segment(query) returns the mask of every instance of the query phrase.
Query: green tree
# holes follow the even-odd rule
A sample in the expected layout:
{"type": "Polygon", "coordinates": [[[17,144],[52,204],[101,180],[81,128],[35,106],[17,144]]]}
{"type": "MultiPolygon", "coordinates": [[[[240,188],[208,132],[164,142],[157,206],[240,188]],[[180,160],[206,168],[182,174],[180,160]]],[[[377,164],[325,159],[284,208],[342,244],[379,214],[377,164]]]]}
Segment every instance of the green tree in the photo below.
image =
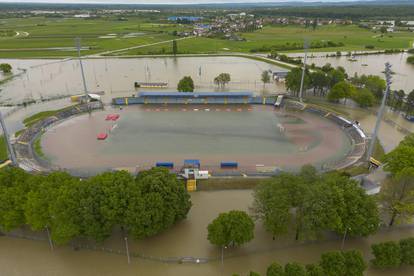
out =
{"type": "Polygon", "coordinates": [[[266,70],[262,72],[261,77],[261,81],[262,81],[264,86],[268,83],[270,83],[270,75],[268,71],[266,70]]]}
{"type": "Polygon", "coordinates": [[[346,261],[344,256],[342,252],[336,251],[331,251],[333,252],[322,253],[321,258],[320,265],[324,271],[326,276],[344,276],[347,270],[345,261],[346,261]]]}
{"type": "Polygon", "coordinates": [[[31,190],[28,194],[27,201],[24,208],[25,210],[25,219],[27,224],[29,224],[32,229],[37,231],[42,230],[46,228],[50,228],[52,224],[53,219],[50,212],[50,209],[53,203],[56,199],[58,195],[59,189],[61,186],[66,185],[66,181],[71,182],[73,177],[66,173],[59,172],[55,172],[43,177],[37,177],[39,183],[36,188],[31,190]]]}
{"type": "Polygon", "coordinates": [[[398,268],[401,263],[401,257],[399,244],[393,241],[388,241],[390,242],[385,242],[371,245],[371,247],[374,258],[371,262],[377,268],[383,269],[390,268],[398,268]]]}
{"type": "Polygon", "coordinates": [[[414,110],[414,90],[410,92],[407,97],[406,102],[406,111],[407,113],[412,115],[414,110]]]}
{"type": "Polygon", "coordinates": [[[312,86],[314,90],[314,94],[315,96],[318,91],[321,96],[325,95],[323,94],[324,91],[329,84],[329,79],[326,73],[320,70],[316,70],[311,73],[310,74],[311,86],[312,86]]]}
{"type": "Polygon", "coordinates": [[[369,107],[373,106],[375,102],[375,98],[371,91],[366,88],[361,88],[354,90],[354,92],[351,96],[354,101],[361,107],[369,107]]]}
{"type": "Polygon", "coordinates": [[[407,265],[414,265],[414,239],[413,237],[409,237],[411,238],[401,239],[399,242],[401,253],[401,263],[407,265]]]}
{"type": "Polygon", "coordinates": [[[285,266],[285,276],[306,276],[306,272],[304,268],[301,264],[293,262],[294,263],[287,263],[285,266]]]}
{"type": "Polygon", "coordinates": [[[344,70],[340,67],[336,68],[338,69],[333,69],[328,72],[329,84],[330,87],[334,87],[335,85],[336,84],[342,82],[346,79],[346,74],[344,70]]]}
{"type": "Polygon", "coordinates": [[[391,226],[396,222],[400,223],[403,222],[409,221],[414,213],[414,167],[407,167],[383,183],[379,197],[381,204],[381,206],[385,213],[389,215],[390,220],[388,224],[391,226]]]}
{"type": "Polygon", "coordinates": [[[10,64],[6,63],[2,63],[1,65],[0,63],[0,71],[2,71],[4,73],[11,73],[12,69],[12,66],[10,64]]]}
{"type": "Polygon", "coordinates": [[[154,168],[149,170],[140,172],[137,176],[135,182],[135,188],[131,192],[132,194],[128,201],[130,205],[135,199],[137,202],[128,207],[126,214],[127,228],[135,238],[143,238],[155,235],[170,227],[178,221],[186,218],[188,212],[191,206],[190,197],[185,188],[184,182],[178,179],[175,174],[171,173],[165,168],[154,168]]]}
{"type": "Polygon", "coordinates": [[[331,89],[331,90],[328,94],[328,100],[333,102],[337,102],[341,99],[345,99],[345,103],[346,103],[346,99],[350,98],[353,94],[355,90],[355,87],[347,82],[343,81],[336,83],[331,89]]]}
{"type": "Polygon", "coordinates": [[[269,266],[268,267],[266,272],[266,276],[285,276],[284,270],[282,266],[279,264],[275,262],[274,262],[269,266]]]}
{"type": "Polygon", "coordinates": [[[344,202],[343,207],[339,211],[339,216],[341,220],[340,228],[335,230],[342,235],[346,234],[350,236],[367,236],[376,232],[380,224],[379,210],[375,198],[366,194],[365,190],[360,187],[359,183],[348,177],[340,175],[338,173],[334,173],[327,176],[330,185],[340,190],[341,190],[342,197],[344,202]]]}
{"type": "Polygon", "coordinates": [[[306,270],[307,276],[325,276],[325,274],[321,266],[317,264],[310,264],[306,265],[306,270]]]}
{"type": "Polygon", "coordinates": [[[222,88],[224,88],[226,84],[230,82],[231,81],[231,77],[229,73],[221,73],[214,79],[214,83],[222,88]]]}
{"type": "Polygon", "coordinates": [[[184,76],[179,82],[177,88],[178,91],[183,92],[193,92],[194,90],[194,84],[193,79],[189,76],[184,76]]]}
{"type": "Polygon", "coordinates": [[[410,56],[408,57],[407,58],[407,63],[414,64],[414,56],[410,56]]]}
{"type": "MultiPolygon", "coordinates": [[[[286,86],[287,89],[292,92],[294,96],[298,96],[300,90],[302,71],[302,69],[297,67],[298,68],[294,68],[287,74],[285,82],[286,86]]],[[[305,73],[304,84],[304,91],[308,89],[310,85],[310,81],[309,74],[308,72],[305,73]]]]}
{"type": "Polygon", "coordinates": [[[403,145],[399,145],[393,150],[387,154],[385,156],[384,161],[385,163],[384,168],[385,170],[390,172],[394,175],[398,173],[404,169],[405,168],[414,167],[414,147],[407,146],[403,145]]]}
{"type": "Polygon", "coordinates": [[[208,239],[212,244],[223,247],[232,246],[238,246],[248,242],[253,239],[254,235],[254,223],[252,219],[246,213],[242,211],[233,210],[227,213],[222,213],[208,225],[208,239]]]}
{"type": "Polygon", "coordinates": [[[410,135],[406,135],[402,141],[401,141],[399,145],[404,146],[414,147],[414,134],[408,134],[410,135]]]}
{"type": "Polygon", "coordinates": [[[12,167],[7,167],[0,170],[0,228],[6,231],[12,230],[25,224],[24,207],[27,199],[27,195],[30,190],[31,185],[35,185],[32,177],[21,169],[12,167]]]}
{"type": "Polygon", "coordinates": [[[353,77],[351,81],[356,85],[361,88],[365,88],[372,92],[373,94],[377,100],[381,100],[383,96],[383,91],[385,90],[386,86],[385,79],[384,81],[381,77],[374,75],[363,75],[359,77],[353,77]]]}
{"type": "Polygon", "coordinates": [[[176,40],[173,40],[172,43],[172,51],[174,56],[177,55],[178,51],[178,45],[176,40]]]}
{"type": "Polygon", "coordinates": [[[356,276],[363,276],[364,272],[367,267],[367,266],[364,260],[361,252],[356,250],[352,250],[350,251],[342,252],[343,255],[345,259],[345,263],[346,271],[344,275],[345,276],[349,275],[356,276]]]}

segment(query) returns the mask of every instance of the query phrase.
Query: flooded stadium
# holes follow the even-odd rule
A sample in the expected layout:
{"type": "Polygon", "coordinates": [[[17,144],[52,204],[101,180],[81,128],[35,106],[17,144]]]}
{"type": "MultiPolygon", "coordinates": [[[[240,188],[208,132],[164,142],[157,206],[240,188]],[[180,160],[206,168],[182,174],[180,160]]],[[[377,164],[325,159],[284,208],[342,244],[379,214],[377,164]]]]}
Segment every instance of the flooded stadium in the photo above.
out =
{"type": "Polygon", "coordinates": [[[43,151],[53,164],[65,169],[92,170],[122,168],[132,171],[150,168],[158,162],[173,162],[176,169],[181,169],[184,159],[198,159],[205,170],[217,171],[221,161],[233,161],[238,163],[240,171],[252,173],[260,170],[295,169],[305,164],[312,164],[318,167],[331,165],[345,158],[352,148],[351,140],[339,126],[325,118],[305,112],[296,112],[276,109],[272,106],[252,105],[194,105],[180,106],[137,105],[117,109],[107,108],[103,111],[96,111],[90,115],[86,114],[65,120],[49,128],[42,136],[41,143],[43,151]],[[106,116],[114,113],[120,116],[116,121],[106,120],[106,116]],[[97,135],[101,133],[107,134],[106,140],[98,140],[97,135]]]}

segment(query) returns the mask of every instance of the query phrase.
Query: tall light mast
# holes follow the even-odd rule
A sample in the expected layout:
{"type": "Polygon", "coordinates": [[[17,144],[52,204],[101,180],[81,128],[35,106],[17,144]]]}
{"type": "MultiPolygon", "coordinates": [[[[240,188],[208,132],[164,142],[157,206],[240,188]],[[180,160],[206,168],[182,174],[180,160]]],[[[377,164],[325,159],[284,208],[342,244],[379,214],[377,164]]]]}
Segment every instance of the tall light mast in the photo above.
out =
{"type": "Polygon", "coordinates": [[[77,49],[79,63],[80,65],[81,72],[83,84],[86,101],[88,98],[88,92],[87,88],[85,75],[84,72],[82,60],[81,55],[81,40],[80,38],[76,38],[75,41],[77,49]]]}
{"type": "Polygon", "coordinates": [[[301,81],[299,96],[299,101],[302,102],[303,102],[303,95],[304,81],[306,69],[307,61],[308,47],[308,45],[309,47],[307,38],[304,42],[304,59],[302,72],[301,81]]]}
{"type": "Polygon", "coordinates": [[[375,126],[374,131],[372,135],[369,147],[367,154],[367,161],[370,161],[370,159],[373,153],[375,144],[383,115],[385,110],[386,101],[387,97],[390,92],[390,88],[392,81],[392,76],[391,65],[388,61],[385,65],[386,88],[386,89],[383,96],[381,105],[377,115],[376,125],[375,126]]]}
{"type": "Polygon", "coordinates": [[[18,164],[17,159],[15,154],[14,149],[11,144],[9,136],[2,113],[0,111],[0,122],[1,126],[5,140],[10,160],[14,166],[18,166],[18,164]]]}

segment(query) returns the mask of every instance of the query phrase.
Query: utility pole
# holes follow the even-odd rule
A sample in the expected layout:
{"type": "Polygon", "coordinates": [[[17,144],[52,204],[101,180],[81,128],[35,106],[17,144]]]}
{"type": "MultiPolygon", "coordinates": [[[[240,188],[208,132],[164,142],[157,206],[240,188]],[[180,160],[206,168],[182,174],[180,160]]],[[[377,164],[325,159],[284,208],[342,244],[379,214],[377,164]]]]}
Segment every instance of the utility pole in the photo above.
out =
{"type": "Polygon", "coordinates": [[[126,236],[124,237],[126,250],[127,260],[128,264],[130,264],[130,255],[128,242],[128,238],[126,236]]]}
{"type": "Polygon", "coordinates": [[[81,72],[83,83],[84,91],[86,99],[87,101],[88,97],[88,92],[87,88],[85,75],[84,72],[82,60],[81,55],[81,40],[80,38],[76,38],[75,41],[77,49],[78,56],[81,72]]]}
{"type": "Polygon", "coordinates": [[[388,95],[390,91],[390,87],[392,82],[392,76],[391,65],[388,61],[385,65],[386,86],[386,88],[385,92],[383,96],[381,105],[377,115],[377,119],[373,134],[372,134],[370,143],[369,148],[367,154],[367,159],[365,159],[369,162],[372,155],[380,126],[381,122],[385,109],[386,100],[388,95]]]}
{"type": "Polygon", "coordinates": [[[0,111],[0,122],[1,126],[5,140],[9,156],[10,160],[14,166],[18,166],[18,164],[17,159],[15,154],[14,149],[11,144],[9,136],[4,119],[2,114],[0,111]]]}
{"type": "Polygon", "coordinates": [[[304,42],[304,59],[302,73],[300,89],[299,96],[299,101],[302,102],[303,102],[303,95],[304,81],[306,69],[307,61],[308,46],[308,42],[306,39],[304,42]]]}

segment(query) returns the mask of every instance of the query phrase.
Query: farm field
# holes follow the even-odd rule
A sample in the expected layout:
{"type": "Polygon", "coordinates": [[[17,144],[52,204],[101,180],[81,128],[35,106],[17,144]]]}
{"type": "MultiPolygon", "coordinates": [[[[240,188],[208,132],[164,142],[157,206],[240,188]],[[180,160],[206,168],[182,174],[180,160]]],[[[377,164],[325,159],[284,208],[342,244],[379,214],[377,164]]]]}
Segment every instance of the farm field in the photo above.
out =
{"type": "Polygon", "coordinates": [[[0,57],[5,58],[56,57],[63,57],[76,55],[74,37],[82,37],[82,54],[87,55],[110,50],[125,48],[138,45],[148,44],[175,38],[170,33],[175,30],[180,31],[186,30],[187,26],[180,26],[173,24],[159,24],[149,23],[137,18],[128,19],[128,21],[122,21],[115,18],[92,19],[58,18],[31,17],[33,18],[4,19],[0,21],[0,32],[4,33],[14,31],[16,35],[12,36],[0,36],[0,57]]]}
{"type": "MultiPolygon", "coordinates": [[[[31,18],[13,18],[0,20],[0,43],[0,58],[60,57],[68,57],[76,55],[74,37],[82,37],[82,55],[89,55],[114,50],[166,41],[176,38],[171,32],[191,31],[192,26],[165,22],[159,19],[152,20],[158,23],[150,23],[148,18],[129,18],[125,21],[116,17],[111,17],[94,19],[29,17],[31,18]]],[[[301,26],[289,25],[291,26],[267,26],[258,31],[238,34],[245,41],[236,41],[214,38],[198,37],[185,41],[180,41],[178,50],[180,54],[191,54],[229,52],[242,52],[246,53],[254,51],[267,52],[269,47],[292,45],[293,43],[302,44],[305,38],[316,43],[330,41],[337,44],[342,42],[344,46],[312,49],[312,51],[346,51],[365,50],[367,45],[374,46],[375,50],[388,49],[404,49],[412,47],[414,37],[412,33],[403,32],[381,35],[370,30],[360,28],[354,25],[339,25],[321,26],[315,30],[301,26]]],[[[113,55],[133,55],[166,54],[172,53],[172,43],[166,43],[135,49],[118,52],[113,55]]]]}
{"type": "MultiPolygon", "coordinates": [[[[201,37],[198,37],[189,41],[184,41],[179,43],[179,53],[185,54],[200,53],[231,52],[251,52],[252,49],[259,49],[264,47],[279,46],[296,43],[302,44],[305,37],[312,42],[321,42],[330,41],[336,43],[343,43],[344,45],[340,47],[320,48],[310,50],[316,52],[341,51],[349,51],[366,50],[367,45],[374,46],[374,50],[393,49],[402,49],[411,48],[414,40],[414,34],[407,32],[398,32],[390,34],[381,35],[370,30],[360,28],[354,25],[345,26],[339,25],[317,27],[317,30],[307,29],[302,26],[268,26],[258,31],[239,34],[246,41],[234,41],[201,37]]],[[[146,54],[161,54],[166,45],[159,45],[159,46],[147,48],[142,48],[125,52],[123,54],[131,55],[146,54]]],[[[168,45],[166,52],[171,52],[171,46],[168,45]]],[[[290,53],[296,50],[291,50],[290,53]]]]}

